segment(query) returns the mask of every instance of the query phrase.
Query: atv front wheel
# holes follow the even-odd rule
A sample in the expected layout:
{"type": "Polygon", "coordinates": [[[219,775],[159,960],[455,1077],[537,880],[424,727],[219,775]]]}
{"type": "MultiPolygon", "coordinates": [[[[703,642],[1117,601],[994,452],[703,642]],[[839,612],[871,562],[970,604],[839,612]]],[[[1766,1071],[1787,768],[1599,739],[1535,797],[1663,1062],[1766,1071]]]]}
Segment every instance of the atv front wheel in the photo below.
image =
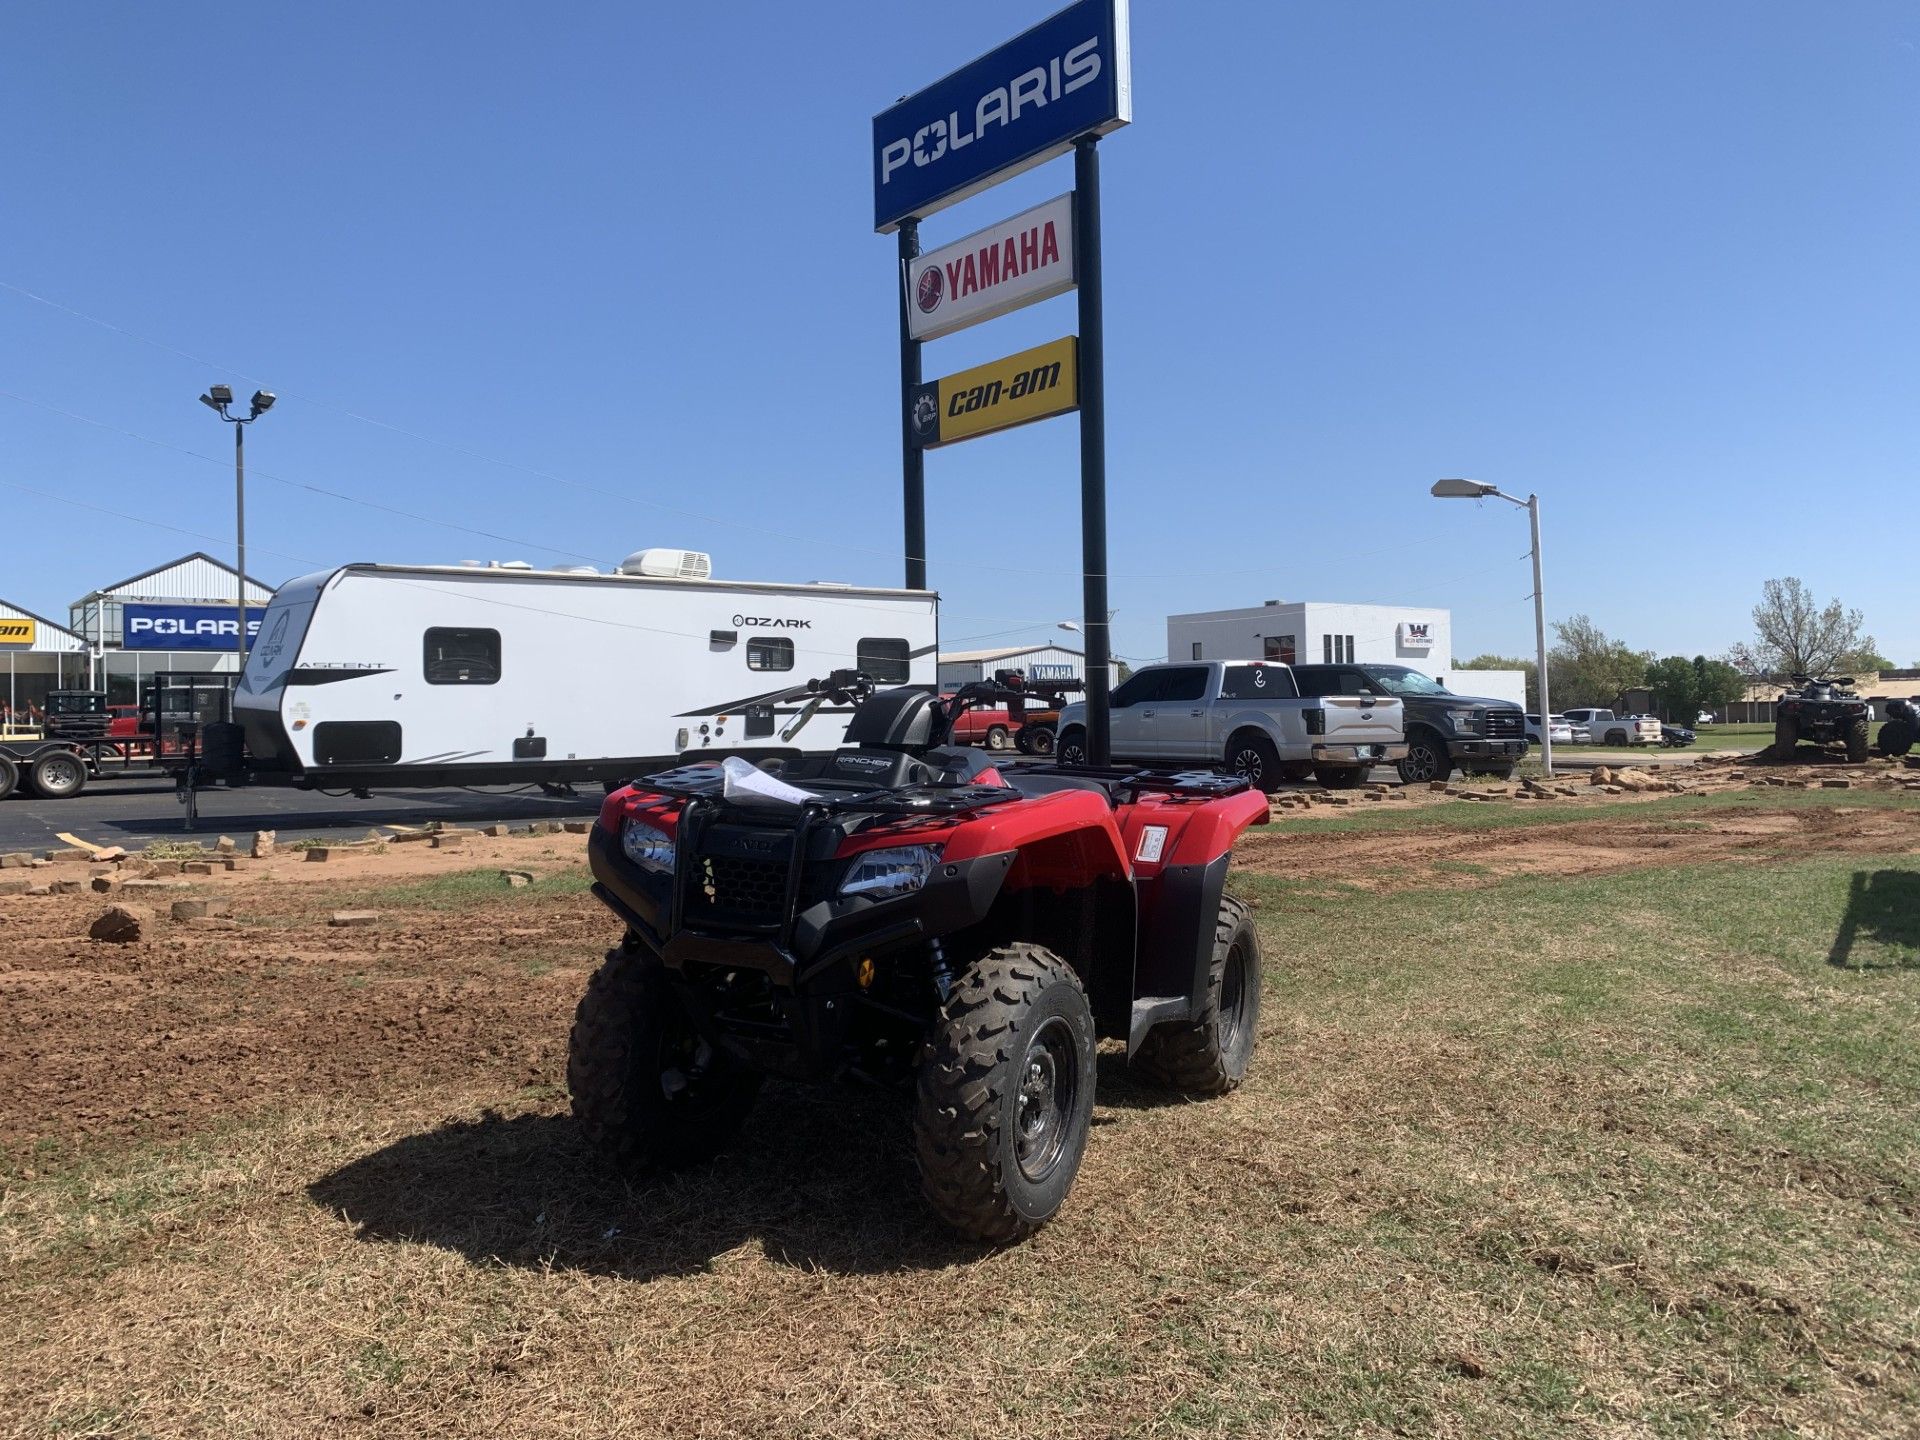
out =
{"type": "Polygon", "coordinates": [[[1915,727],[1912,721],[1896,717],[1883,723],[1878,739],[1878,747],[1882,755],[1890,757],[1905,756],[1912,748],[1915,741],[1915,727]]]}
{"type": "Polygon", "coordinates": [[[733,1063],[702,1040],[661,976],[632,951],[611,951],[578,1005],[570,1037],[567,1075],[573,1113],[592,1144],[623,1169],[673,1169],[708,1159],[733,1138],[751,1109],[761,1077],[733,1063]]]}
{"type": "Polygon", "coordinates": [[[1130,1064],[1142,1077],[1159,1086],[1189,1094],[1217,1095],[1235,1088],[1245,1076],[1257,1038],[1261,980],[1261,945],[1246,904],[1228,895],[1221,902],[1203,1006],[1196,1020],[1159,1024],[1148,1033],[1130,1064]]]}
{"type": "Polygon", "coordinates": [[[1028,1236],[1057,1213],[1076,1174],[1088,1136],[1094,1099],[1097,1045],[1091,1009],[1079,978],[1065,962],[1041,946],[1017,943],[989,951],[965,970],[950,994],[918,1080],[915,1131],[923,1194],[944,1222],[971,1238],[997,1245],[1028,1236]]]}
{"type": "Polygon", "coordinates": [[[1864,763],[1869,757],[1869,724],[1867,718],[1863,716],[1855,719],[1849,724],[1846,733],[1846,750],[1849,763],[1864,763]]]}
{"type": "Polygon", "coordinates": [[[1088,760],[1086,734],[1084,730],[1076,726],[1068,729],[1059,735],[1055,751],[1056,764],[1067,766],[1085,766],[1088,760]]]}

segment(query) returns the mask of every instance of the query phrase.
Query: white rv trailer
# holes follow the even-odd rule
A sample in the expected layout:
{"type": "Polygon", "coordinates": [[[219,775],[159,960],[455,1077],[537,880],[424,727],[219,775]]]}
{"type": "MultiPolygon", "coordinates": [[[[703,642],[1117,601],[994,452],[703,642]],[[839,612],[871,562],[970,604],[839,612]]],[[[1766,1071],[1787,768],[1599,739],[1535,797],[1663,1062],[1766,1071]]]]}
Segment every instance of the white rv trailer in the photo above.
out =
{"type": "Polygon", "coordinates": [[[636,552],[614,573],[534,570],[523,565],[418,566],[362,563],[299,578],[279,588],[263,618],[234,700],[254,777],[313,789],[622,781],[695,751],[828,750],[841,744],[851,709],[823,707],[790,739],[783,735],[804,707],[770,697],[838,669],[860,668],[881,684],[936,684],[937,594],[926,591],[711,580],[707,557],[688,551],[636,552]]]}

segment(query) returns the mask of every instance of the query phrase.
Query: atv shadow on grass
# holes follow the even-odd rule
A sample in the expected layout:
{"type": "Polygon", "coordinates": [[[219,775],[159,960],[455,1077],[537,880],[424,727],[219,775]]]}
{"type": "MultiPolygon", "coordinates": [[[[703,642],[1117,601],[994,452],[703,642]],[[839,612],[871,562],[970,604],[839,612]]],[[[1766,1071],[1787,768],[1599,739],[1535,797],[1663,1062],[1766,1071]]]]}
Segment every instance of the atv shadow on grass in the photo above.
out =
{"type": "Polygon", "coordinates": [[[1902,870],[1883,870],[1874,872],[1856,872],[1852,878],[1847,908],[1827,961],[1830,965],[1850,969],[1883,969],[1920,968],[1920,874],[1902,870]],[[1853,952],[1862,939],[1883,947],[1908,952],[1902,956],[1856,960],[1853,952]]]}
{"type": "MultiPolygon", "coordinates": [[[[476,1263],[579,1270],[636,1280],[703,1272],[722,1255],[754,1242],[774,1262],[844,1274],[898,1272],[972,1262],[994,1248],[957,1239],[938,1222],[919,1194],[904,1098],[883,1091],[792,1086],[769,1083],[737,1143],[708,1165],[653,1179],[624,1178],[608,1168],[567,1113],[488,1113],[394,1141],[326,1175],[307,1187],[311,1200],[347,1221],[369,1242],[429,1244],[460,1253],[476,1263]]],[[[1112,1109],[1185,1102],[1129,1079],[1121,1055],[1102,1055],[1096,1127],[1112,1123],[1112,1109]]]]}

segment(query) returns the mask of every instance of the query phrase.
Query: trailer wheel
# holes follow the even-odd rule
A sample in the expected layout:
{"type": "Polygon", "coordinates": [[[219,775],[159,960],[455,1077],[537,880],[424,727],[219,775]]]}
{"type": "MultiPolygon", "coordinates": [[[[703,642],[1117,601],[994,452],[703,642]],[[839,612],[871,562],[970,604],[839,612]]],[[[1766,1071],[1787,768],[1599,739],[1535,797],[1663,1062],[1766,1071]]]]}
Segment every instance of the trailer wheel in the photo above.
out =
{"type": "Polygon", "coordinates": [[[761,1077],[730,1062],[700,1039],[678,1001],[639,955],[618,949],[610,953],[580,1001],[570,1036],[567,1075],[572,1111],[589,1140],[616,1166],[638,1169],[673,1169],[710,1158],[738,1133],[756,1097],[761,1077]]]}
{"type": "Polygon", "coordinates": [[[1151,1083],[1188,1094],[1217,1095],[1235,1088],[1245,1076],[1257,1038],[1261,979],[1261,945],[1247,905],[1232,896],[1224,896],[1220,905],[1206,991],[1196,1020],[1161,1024],[1149,1031],[1131,1063],[1133,1068],[1151,1083]]]}
{"type": "Polygon", "coordinates": [[[48,799],[66,799],[79,794],[85,787],[87,776],[85,766],[78,755],[64,750],[43,755],[33,762],[29,771],[29,783],[37,793],[48,799]]]}
{"type": "Polygon", "coordinates": [[[12,795],[17,786],[19,777],[18,766],[8,757],[0,755],[0,801],[12,795]]]}
{"type": "Polygon", "coordinates": [[[1030,1234],[1057,1213],[1077,1173],[1091,1125],[1098,1045],[1090,1006],[1078,976],[1064,961],[1039,945],[1016,943],[992,950],[968,967],[951,992],[918,1079],[915,1130],[924,1197],[944,1221],[970,1238],[994,1244],[1008,1243],[1030,1234]]]}

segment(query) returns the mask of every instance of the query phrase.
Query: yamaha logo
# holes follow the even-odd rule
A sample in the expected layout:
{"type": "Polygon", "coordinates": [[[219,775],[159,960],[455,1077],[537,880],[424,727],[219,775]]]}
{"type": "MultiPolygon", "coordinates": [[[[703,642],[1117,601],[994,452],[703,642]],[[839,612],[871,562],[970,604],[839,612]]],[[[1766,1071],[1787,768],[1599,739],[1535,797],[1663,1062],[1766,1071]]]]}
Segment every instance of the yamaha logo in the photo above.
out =
{"type": "Polygon", "coordinates": [[[936,265],[926,269],[919,278],[916,288],[916,301],[921,313],[931,313],[939,307],[943,297],[945,284],[942,270],[936,265]]]}

